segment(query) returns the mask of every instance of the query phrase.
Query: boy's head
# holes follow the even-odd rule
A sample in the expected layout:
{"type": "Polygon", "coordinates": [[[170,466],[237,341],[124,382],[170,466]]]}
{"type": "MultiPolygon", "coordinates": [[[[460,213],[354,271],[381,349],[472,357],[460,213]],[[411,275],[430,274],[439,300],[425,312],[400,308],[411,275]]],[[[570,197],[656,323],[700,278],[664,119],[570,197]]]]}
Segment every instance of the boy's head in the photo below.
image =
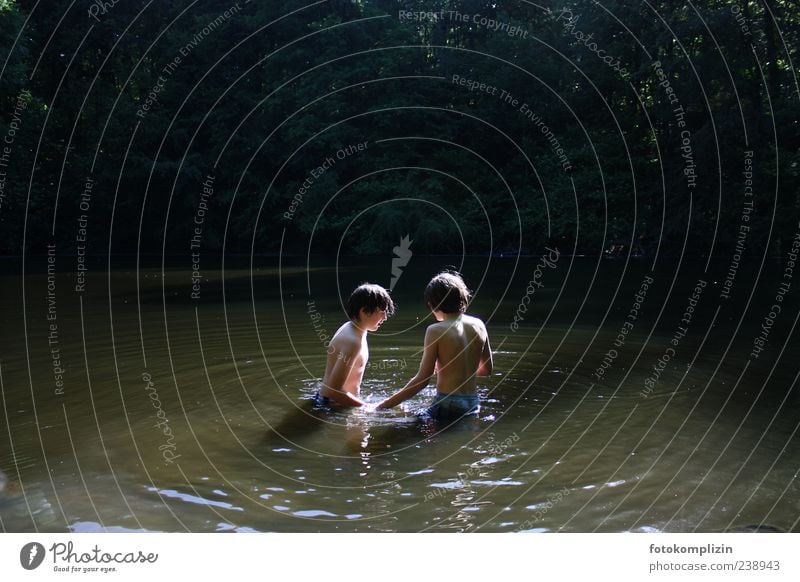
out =
{"type": "Polygon", "coordinates": [[[426,287],[424,295],[426,303],[432,311],[441,311],[444,313],[464,313],[471,298],[471,293],[459,273],[445,271],[434,276],[426,287]]]}
{"type": "Polygon", "coordinates": [[[378,310],[383,311],[386,318],[394,314],[394,305],[388,291],[384,288],[375,284],[362,284],[353,291],[348,300],[347,305],[347,314],[350,319],[356,322],[361,321],[362,315],[367,316],[375,315],[378,310]]]}

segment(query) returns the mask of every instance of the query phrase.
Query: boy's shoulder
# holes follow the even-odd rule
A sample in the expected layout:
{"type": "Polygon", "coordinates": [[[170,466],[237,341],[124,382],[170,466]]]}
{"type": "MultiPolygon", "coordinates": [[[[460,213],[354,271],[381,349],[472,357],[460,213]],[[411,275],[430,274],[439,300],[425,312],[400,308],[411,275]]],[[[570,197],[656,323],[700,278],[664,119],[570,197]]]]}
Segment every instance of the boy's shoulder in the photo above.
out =
{"type": "Polygon", "coordinates": [[[452,325],[452,321],[443,320],[445,321],[436,321],[427,326],[427,330],[433,332],[437,331],[442,330],[442,331],[448,329],[452,325]]]}
{"type": "Polygon", "coordinates": [[[451,322],[445,321],[438,321],[429,325],[426,329],[426,341],[437,341],[441,338],[446,335],[446,333],[451,326],[451,322]]]}
{"type": "Polygon", "coordinates": [[[353,328],[352,323],[353,322],[347,321],[334,333],[331,343],[343,344],[356,343],[360,344],[360,339],[353,328]]]}
{"type": "Polygon", "coordinates": [[[485,329],[485,324],[480,318],[466,314],[461,317],[464,323],[472,325],[479,328],[485,329]]]}
{"type": "MultiPolygon", "coordinates": [[[[429,325],[427,329],[431,332],[441,334],[453,328],[454,320],[444,320],[435,322],[429,325]]],[[[481,319],[467,314],[462,314],[461,318],[461,323],[481,330],[485,330],[485,324],[481,319]]]]}

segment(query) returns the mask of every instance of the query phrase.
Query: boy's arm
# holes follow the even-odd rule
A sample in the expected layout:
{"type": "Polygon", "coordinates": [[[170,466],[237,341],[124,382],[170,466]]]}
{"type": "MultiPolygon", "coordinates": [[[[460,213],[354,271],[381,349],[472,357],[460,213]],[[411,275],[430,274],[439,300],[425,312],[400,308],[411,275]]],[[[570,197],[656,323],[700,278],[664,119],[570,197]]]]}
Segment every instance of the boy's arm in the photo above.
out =
{"type": "Polygon", "coordinates": [[[419,370],[415,376],[410,380],[404,388],[379,403],[376,407],[378,409],[389,408],[393,407],[410,398],[423,389],[428,383],[435,370],[435,366],[437,361],[437,344],[438,334],[429,327],[426,331],[423,354],[419,370]]]}
{"type": "Polygon", "coordinates": [[[486,335],[486,340],[484,344],[479,365],[476,374],[478,376],[490,376],[493,370],[493,359],[489,341],[488,331],[486,335]]]}
{"type": "Polygon", "coordinates": [[[331,398],[341,404],[347,406],[362,406],[366,404],[356,396],[342,389],[352,367],[355,359],[360,349],[360,344],[357,342],[347,342],[342,342],[335,347],[337,352],[333,368],[328,376],[328,383],[324,386],[333,392],[331,398]]]}
{"type": "Polygon", "coordinates": [[[332,398],[338,402],[346,406],[358,407],[359,406],[365,406],[368,404],[356,396],[348,392],[341,390],[337,390],[335,394],[332,398]]]}

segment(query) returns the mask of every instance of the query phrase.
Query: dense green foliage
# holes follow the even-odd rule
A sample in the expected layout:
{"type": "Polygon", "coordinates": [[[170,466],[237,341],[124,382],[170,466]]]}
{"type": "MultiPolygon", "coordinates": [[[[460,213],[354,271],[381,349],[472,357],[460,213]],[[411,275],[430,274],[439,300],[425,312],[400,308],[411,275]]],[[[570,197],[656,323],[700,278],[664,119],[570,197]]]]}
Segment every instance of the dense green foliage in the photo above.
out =
{"type": "Polygon", "coordinates": [[[198,245],[206,252],[316,252],[388,253],[403,235],[410,234],[415,251],[433,253],[539,252],[549,242],[592,255],[615,243],[640,239],[644,251],[729,256],[738,235],[745,196],[745,151],[752,151],[754,204],[747,251],[781,252],[797,230],[800,95],[793,65],[799,62],[800,4],[791,0],[570,2],[544,9],[536,3],[470,0],[252,1],[134,1],[64,3],[3,0],[0,4],[0,136],[8,136],[20,92],[31,92],[27,108],[18,116],[0,211],[0,255],[40,250],[53,239],[63,249],[76,247],[81,214],[86,217],[88,252],[189,251],[201,203],[207,205],[198,245]],[[453,75],[497,88],[494,94],[453,83],[453,75]],[[365,142],[366,150],[335,157],[340,148],[365,142]],[[94,181],[89,203],[79,206],[88,176],[94,181]],[[305,181],[308,187],[289,215],[292,200],[305,181]],[[438,11],[438,15],[409,16],[399,11],[438,11]],[[208,175],[213,175],[213,187],[202,193],[208,175]],[[317,171],[328,157],[335,163],[317,171]]]}

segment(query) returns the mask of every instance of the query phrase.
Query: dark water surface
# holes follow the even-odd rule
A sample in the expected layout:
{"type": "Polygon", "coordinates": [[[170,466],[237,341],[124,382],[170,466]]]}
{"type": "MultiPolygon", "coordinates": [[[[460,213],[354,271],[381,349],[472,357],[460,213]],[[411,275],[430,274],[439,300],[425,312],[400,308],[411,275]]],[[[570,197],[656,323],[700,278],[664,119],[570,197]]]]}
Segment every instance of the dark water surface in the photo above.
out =
{"type": "MultiPolygon", "coordinates": [[[[592,260],[560,256],[551,267],[533,259],[470,258],[461,268],[476,297],[470,312],[487,320],[495,356],[495,373],[482,382],[482,416],[449,426],[418,422],[415,415],[433,396],[430,388],[394,411],[321,414],[307,405],[326,362],[324,342],[344,320],[340,299],[362,280],[389,285],[391,261],[312,258],[311,262],[262,259],[251,274],[246,259],[222,272],[203,267],[199,299],[192,299],[191,270],[150,268],[138,272],[135,267],[91,268],[83,292],[76,292],[71,257],[55,257],[59,271],[48,292],[47,257],[28,258],[24,280],[19,262],[3,262],[0,351],[3,414],[0,423],[0,517],[4,531],[669,531],[716,531],[762,523],[797,532],[800,513],[797,374],[800,367],[795,329],[800,282],[783,278],[784,259],[739,269],[728,300],[720,296],[729,264],[660,264],[652,271],[650,261],[592,260]],[[754,356],[758,334],[768,333],[766,347],[754,356]],[[792,284],[776,301],[783,280],[792,284]],[[652,276],[643,298],[635,296],[652,276]],[[55,383],[60,368],[64,390],[55,383]]],[[[393,290],[399,311],[370,340],[371,360],[361,392],[373,402],[402,386],[417,370],[425,325],[432,321],[420,298],[428,278],[454,258],[413,257],[393,290]]]]}

